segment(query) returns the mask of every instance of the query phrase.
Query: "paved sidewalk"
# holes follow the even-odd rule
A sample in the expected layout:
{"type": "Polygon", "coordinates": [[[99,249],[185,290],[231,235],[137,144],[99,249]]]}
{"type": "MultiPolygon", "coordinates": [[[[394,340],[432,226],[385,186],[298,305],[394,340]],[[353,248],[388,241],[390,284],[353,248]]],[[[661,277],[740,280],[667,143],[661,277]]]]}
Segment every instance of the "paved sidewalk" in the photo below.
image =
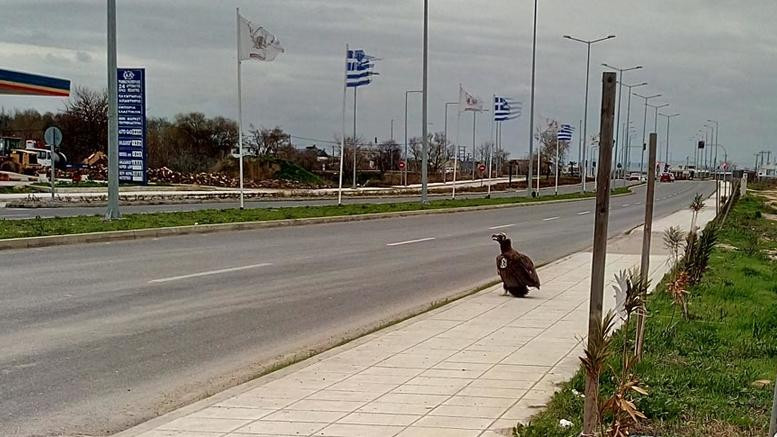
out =
{"type": "MultiPolygon", "coordinates": [[[[538,270],[544,286],[524,299],[503,296],[499,285],[358,340],[122,433],[127,436],[158,437],[304,436],[379,437],[383,436],[488,437],[510,435],[510,429],[519,421],[525,421],[542,409],[560,383],[570,378],[577,371],[586,333],[592,256],[590,251],[571,255],[538,270]]],[[[612,286],[616,272],[640,265],[641,236],[633,234],[616,239],[612,246],[618,253],[607,253],[605,308],[614,306],[612,286]]],[[[651,255],[650,277],[655,285],[668,269],[667,254],[651,255]]],[[[682,224],[687,218],[682,211],[664,219],[666,223],[682,224]]],[[[655,253],[666,252],[656,246],[655,253]]]]}

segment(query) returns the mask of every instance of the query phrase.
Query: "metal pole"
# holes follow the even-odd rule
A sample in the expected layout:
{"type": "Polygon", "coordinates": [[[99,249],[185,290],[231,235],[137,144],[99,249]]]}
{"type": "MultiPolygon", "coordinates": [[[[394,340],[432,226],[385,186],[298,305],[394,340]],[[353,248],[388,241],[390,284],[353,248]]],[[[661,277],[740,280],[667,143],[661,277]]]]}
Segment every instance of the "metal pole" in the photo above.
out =
{"type": "MultiPolygon", "coordinates": [[[[619,88],[618,95],[617,118],[616,125],[615,146],[615,150],[613,155],[616,163],[621,163],[621,167],[623,166],[619,158],[618,151],[619,145],[622,149],[623,147],[620,140],[620,124],[621,104],[622,100],[623,80],[623,69],[619,69],[619,88]]],[[[615,174],[614,172],[616,178],[621,169],[620,170],[616,164],[615,174]]]]}
{"type": "Polygon", "coordinates": [[[346,116],[347,94],[347,82],[348,60],[348,56],[349,48],[347,44],[346,45],[344,82],[342,108],[342,117],[340,153],[339,179],[338,190],[338,206],[342,204],[342,196],[343,178],[344,162],[346,127],[346,116]]]}
{"type": "Polygon", "coordinates": [[[646,143],[645,144],[646,138],[646,124],[647,118],[648,100],[646,97],[645,99],[644,117],[643,124],[643,137],[642,154],[640,168],[640,177],[644,170],[644,158],[646,143]]]}
{"type": "MultiPolygon", "coordinates": [[[[488,166],[488,172],[487,176],[489,181],[487,191],[487,198],[490,198],[491,194],[492,173],[493,155],[493,150],[495,146],[495,124],[494,117],[492,114],[491,121],[491,130],[490,128],[491,135],[491,144],[489,145],[488,166]]],[[[494,106],[493,102],[495,101],[495,94],[492,98],[492,107],[494,106]]]]}
{"type": "Polygon", "coordinates": [[[537,32],[538,0],[534,0],[533,40],[532,47],[532,63],[531,86],[530,109],[529,134],[529,151],[527,183],[527,193],[531,192],[533,172],[532,165],[534,134],[534,120],[535,88],[536,66],[536,54],[537,32]]]}
{"type": "Polygon", "coordinates": [[[240,23],[239,8],[237,8],[237,48],[238,52],[237,57],[238,106],[238,131],[239,153],[239,173],[240,209],[244,209],[244,172],[242,130],[242,87],[241,70],[240,47],[240,23]]]}
{"type": "Polygon", "coordinates": [[[354,96],[353,123],[353,136],[352,140],[353,156],[353,179],[352,188],[355,190],[357,187],[357,156],[358,152],[357,135],[357,92],[358,86],[353,88],[354,91],[353,96],[354,96]]]}
{"type": "Polygon", "coordinates": [[[405,102],[404,135],[404,156],[405,166],[403,170],[404,184],[406,187],[408,184],[408,168],[409,164],[408,159],[408,126],[407,128],[408,120],[408,96],[409,92],[407,90],[405,93],[405,102]]]}
{"type": "Polygon", "coordinates": [[[541,167],[541,147],[538,147],[537,152],[538,152],[537,163],[537,192],[536,190],[537,197],[539,197],[541,193],[540,194],[540,189],[541,167]]]}
{"type": "Polygon", "coordinates": [[[428,91],[427,81],[428,75],[428,0],[424,0],[424,19],[423,42],[423,80],[422,87],[423,91],[422,96],[422,148],[421,197],[421,204],[428,204],[428,153],[429,147],[427,129],[427,113],[428,91]]]}
{"type": "Polygon", "coordinates": [[[630,167],[630,157],[631,153],[630,144],[630,137],[629,133],[630,125],[630,120],[631,98],[631,87],[629,87],[629,93],[627,107],[627,115],[625,131],[624,133],[625,139],[624,143],[625,147],[623,151],[624,157],[624,168],[630,167]]]}
{"type": "MultiPolygon", "coordinates": [[[[585,146],[583,136],[579,136],[578,145],[578,169],[581,174],[585,175],[582,157],[583,157],[583,149],[585,146]]],[[[579,127],[578,132],[582,132],[582,120],[579,120],[579,127]]]]}
{"type": "Polygon", "coordinates": [[[118,160],[118,101],[116,33],[116,0],[108,0],[107,5],[107,52],[108,94],[108,159],[109,163],[108,174],[108,204],[105,216],[107,220],[120,218],[119,205],[118,199],[119,195],[118,160]]]}
{"type": "Polygon", "coordinates": [[[556,147],[555,168],[555,193],[556,197],[558,195],[559,175],[559,142],[557,137],[556,142],[556,147]]]}
{"type": "MultiPolygon", "coordinates": [[[[603,76],[603,88],[602,97],[599,158],[598,179],[603,183],[597,187],[593,249],[593,255],[590,296],[588,342],[588,348],[593,349],[594,334],[602,322],[603,300],[608,231],[610,188],[610,174],[612,165],[613,125],[614,119],[616,84],[616,73],[606,72],[603,76]]],[[[593,436],[598,423],[598,405],[599,379],[586,375],[583,436],[593,436]]]]}
{"type": "Polygon", "coordinates": [[[475,171],[476,143],[476,117],[477,111],[473,111],[473,146],[472,151],[473,149],[472,156],[472,179],[474,182],[475,178],[475,171]]]}
{"type": "MultiPolygon", "coordinates": [[[[643,244],[642,248],[640,273],[644,284],[647,280],[649,273],[650,252],[652,232],[652,225],[654,205],[655,183],[655,172],[651,170],[648,174],[648,182],[646,198],[645,219],[643,233],[643,244]]],[[[640,360],[643,352],[645,321],[644,308],[638,315],[635,351],[636,359],[640,360]]],[[[657,144],[657,133],[650,133],[649,165],[654,169],[656,164],[657,144]]]]}
{"type": "MultiPolygon", "coordinates": [[[[459,105],[457,112],[457,130],[456,143],[454,149],[454,166],[453,170],[452,191],[452,199],[455,199],[456,191],[456,180],[458,159],[460,139],[460,124],[461,112],[461,108],[459,105]]],[[[460,85],[460,94],[461,92],[461,83],[460,85]]]]}
{"type": "Polygon", "coordinates": [[[673,116],[667,116],[666,141],[665,158],[665,166],[668,166],[670,161],[669,152],[670,148],[669,144],[670,136],[670,121],[672,117],[673,116]]]}
{"type": "MultiPolygon", "coordinates": [[[[586,161],[586,150],[585,143],[587,140],[587,117],[588,109],[589,87],[590,65],[590,60],[591,44],[590,41],[587,45],[587,52],[586,75],[585,98],[584,116],[583,131],[583,136],[584,146],[583,151],[584,155],[583,157],[586,161]]],[[[582,179],[582,191],[585,192],[586,190],[586,176],[584,175],[582,179]]]]}
{"type": "Polygon", "coordinates": [[[53,202],[55,199],[55,160],[54,162],[55,156],[54,142],[53,140],[51,145],[50,143],[50,153],[51,179],[50,183],[51,187],[51,198],[53,202]]]}

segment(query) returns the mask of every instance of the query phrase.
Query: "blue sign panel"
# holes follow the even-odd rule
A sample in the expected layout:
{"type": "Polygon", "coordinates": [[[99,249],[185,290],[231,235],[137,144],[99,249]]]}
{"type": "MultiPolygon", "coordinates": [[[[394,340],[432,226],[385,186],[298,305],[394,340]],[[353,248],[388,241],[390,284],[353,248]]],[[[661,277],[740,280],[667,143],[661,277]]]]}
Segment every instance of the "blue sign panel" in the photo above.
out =
{"type": "Polygon", "coordinates": [[[146,137],[146,107],[145,84],[145,69],[137,68],[126,69],[121,67],[117,70],[118,78],[118,136],[119,158],[119,181],[147,184],[146,137]]]}

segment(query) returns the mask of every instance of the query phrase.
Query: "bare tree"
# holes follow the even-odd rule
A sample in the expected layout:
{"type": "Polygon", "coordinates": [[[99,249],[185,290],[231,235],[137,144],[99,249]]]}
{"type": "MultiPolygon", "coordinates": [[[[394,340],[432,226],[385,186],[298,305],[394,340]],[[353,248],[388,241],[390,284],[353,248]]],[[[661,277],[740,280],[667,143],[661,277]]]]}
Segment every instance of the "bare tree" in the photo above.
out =
{"type": "Polygon", "coordinates": [[[107,152],[107,127],[108,123],[107,116],[108,100],[106,91],[99,92],[83,87],[76,87],[75,91],[66,104],[64,113],[60,114],[57,121],[63,132],[62,150],[72,161],[79,161],[96,151],[107,152]]]}
{"type": "Polygon", "coordinates": [[[258,129],[250,125],[249,133],[250,137],[248,143],[250,151],[257,156],[277,156],[281,148],[290,144],[290,136],[279,127],[271,129],[262,128],[258,129]]]}

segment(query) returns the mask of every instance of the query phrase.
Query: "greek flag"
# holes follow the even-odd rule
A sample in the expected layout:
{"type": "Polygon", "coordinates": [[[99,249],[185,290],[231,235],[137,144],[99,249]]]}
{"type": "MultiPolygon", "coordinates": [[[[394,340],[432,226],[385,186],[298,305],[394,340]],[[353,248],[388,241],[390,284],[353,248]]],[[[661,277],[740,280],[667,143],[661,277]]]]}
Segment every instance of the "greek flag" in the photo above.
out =
{"type": "Polygon", "coordinates": [[[377,58],[366,54],[364,50],[358,49],[360,50],[347,50],[347,87],[353,88],[371,84],[371,76],[379,74],[372,71],[375,65],[374,62],[377,58]]]}
{"type": "Polygon", "coordinates": [[[572,140],[572,136],[574,131],[574,127],[568,124],[562,124],[559,129],[557,133],[557,140],[560,141],[569,142],[572,140]]]}
{"type": "Polygon", "coordinates": [[[522,108],[522,103],[511,97],[506,97],[494,96],[494,121],[499,122],[510,120],[520,117],[522,108]]]}

